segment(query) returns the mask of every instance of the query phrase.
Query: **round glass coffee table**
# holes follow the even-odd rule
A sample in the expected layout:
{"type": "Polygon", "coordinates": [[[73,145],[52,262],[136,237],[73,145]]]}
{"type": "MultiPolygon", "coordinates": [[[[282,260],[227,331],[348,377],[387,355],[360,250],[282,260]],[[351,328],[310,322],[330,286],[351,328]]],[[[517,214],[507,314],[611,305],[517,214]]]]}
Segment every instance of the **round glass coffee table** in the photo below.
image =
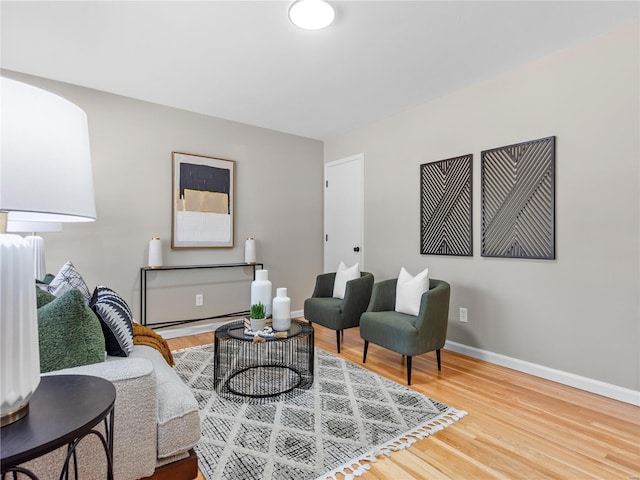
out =
{"type": "Polygon", "coordinates": [[[285,337],[266,337],[264,342],[254,343],[253,335],[245,335],[244,320],[233,321],[220,327],[214,332],[214,387],[218,394],[228,399],[252,403],[260,403],[275,401],[295,395],[313,385],[314,377],[314,329],[309,323],[293,319],[285,337]]]}

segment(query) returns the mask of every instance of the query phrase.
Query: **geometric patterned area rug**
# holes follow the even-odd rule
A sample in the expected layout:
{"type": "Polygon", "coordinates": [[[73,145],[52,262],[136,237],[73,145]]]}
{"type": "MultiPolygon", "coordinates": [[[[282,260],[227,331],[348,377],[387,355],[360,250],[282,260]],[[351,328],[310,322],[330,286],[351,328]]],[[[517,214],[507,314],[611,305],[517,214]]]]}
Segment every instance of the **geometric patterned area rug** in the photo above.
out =
{"type": "Polygon", "coordinates": [[[191,389],[199,403],[202,437],[196,448],[200,469],[208,480],[227,479],[290,480],[350,478],[362,475],[379,456],[409,447],[415,441],[439,431],[466,415],[465,411],[459,411],[320,349],[315,349],[315,385],[296,396],[272,403],[260,404],[241,403],[219,397],[213,389],[213,344],[173,352],[176,372],[191,389]]]}

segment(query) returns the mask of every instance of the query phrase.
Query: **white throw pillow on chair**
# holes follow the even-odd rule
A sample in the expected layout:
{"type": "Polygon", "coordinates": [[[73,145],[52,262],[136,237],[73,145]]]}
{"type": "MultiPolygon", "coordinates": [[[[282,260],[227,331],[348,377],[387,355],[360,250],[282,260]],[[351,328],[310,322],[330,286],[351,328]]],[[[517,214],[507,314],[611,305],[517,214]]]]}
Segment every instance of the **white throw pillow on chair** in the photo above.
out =
{"type": "Polygon", "coordinates": [[[424,270],[414,277],[410,274],[402,267],[398,278],[396,292],[395,311],[415,316],[418,316],[421,302],[422,294],[429,289],[429,285],[428,268],[424,270]]]}
{"type": "Polygon", "coordinates": [[[357,263],[351,267],[347,267],[343,262],[341,262],[336,273],[333,292],[333,298],[337,298],[344,299],[346,291],[346,285],[348,281],[356,279],[360,277],[359,263],[357,263]]]}

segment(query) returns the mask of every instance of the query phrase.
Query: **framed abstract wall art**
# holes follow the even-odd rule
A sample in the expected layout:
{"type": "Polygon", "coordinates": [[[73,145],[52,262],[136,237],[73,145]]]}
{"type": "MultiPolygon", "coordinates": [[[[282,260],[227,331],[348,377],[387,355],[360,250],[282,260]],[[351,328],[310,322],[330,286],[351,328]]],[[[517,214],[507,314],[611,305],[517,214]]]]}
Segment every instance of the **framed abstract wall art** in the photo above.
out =
{"type": "Polygon", "coordinates": [[[172,249],[194,248],[234,247],[234,209],[235,161],[177,152],[173,152],[172,195],[172,249]]]}
{"type": "Polygon", "coordinates": [[[539,259],[555,259],[555,136],[535,140],[497,148],[481,152],[482,184],[482,256],[497,257],[539,259]]]}
{"type": "Polygon", "coordinates": [[[469,256],[473,256],[472,233],[472,153],[462,156],[420,165],[421,187],[421,235],[420,242],[422,254],[469,256]]]}

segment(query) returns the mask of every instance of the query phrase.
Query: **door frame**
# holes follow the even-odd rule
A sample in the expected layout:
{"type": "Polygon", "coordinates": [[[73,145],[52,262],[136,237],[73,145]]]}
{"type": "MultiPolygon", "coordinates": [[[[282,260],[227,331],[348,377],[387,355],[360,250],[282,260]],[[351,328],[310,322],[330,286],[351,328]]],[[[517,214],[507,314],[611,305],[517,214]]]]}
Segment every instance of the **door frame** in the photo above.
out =
{"type": "Polygon", "coordinates": [[[358,161],[360,166],[359,172],[360,176],[360,191],[361,195],[360,202],[361,207],[359,221],[360,219],[360,263],[359,267],[362,272],[364,268],[365,259],[364,236],[364,153],[361,153],[324,163],[324,180],[325,186],[323,189],[323,244],[323,270],[326,270],[326,263],[325,252],[327,229],[327,194],[326,196],[327,174],[328,168],[345,163],[358,161]]]}

